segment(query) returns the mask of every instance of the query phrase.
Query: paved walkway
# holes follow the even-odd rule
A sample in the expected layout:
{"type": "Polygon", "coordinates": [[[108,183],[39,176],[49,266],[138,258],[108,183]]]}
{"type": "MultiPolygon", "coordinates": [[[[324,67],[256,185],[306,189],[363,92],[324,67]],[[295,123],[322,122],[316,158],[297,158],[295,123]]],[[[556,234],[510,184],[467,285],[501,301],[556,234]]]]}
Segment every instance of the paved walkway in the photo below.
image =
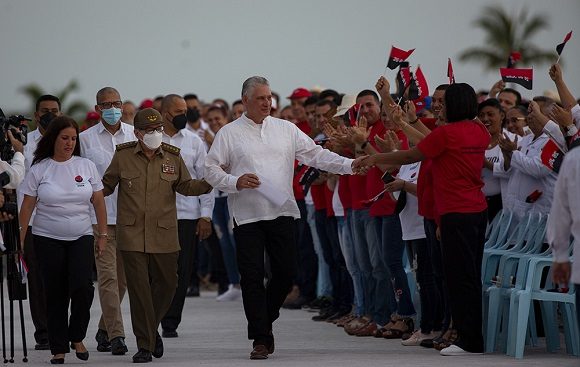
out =
{"type": "MultiPolygon", "coordinates": [[[[274,326],[276,341],[276,352],[267,361],[252,361],[248,359],[252,344],[246,338],[246,325],[241,302],[221,303],[215,301],[214,294],[204,293],[201,298],[187,298],[183,320],[179,330],[179,339],[165,339],[165,357],[153,360],[153,364],[171,366],[244,366],[267,365],[284,367],[307,366],[398,366],[428,367],[439,366],[467,366],[471,367],[486,366],[500,367],[505,366],[547,366],[551,367],[568,366],[580,366],[580,359],[567,356],[564,351],[551,355],[540,348],[527,348],[524,360],[519,361],[501,354],[470,357],[440,357],[436,351],[419,347],[403,347],[398,340],[389,340],[348,336],[342,329],[327,323],[316,323],[309,319],[314,314],[299,310],[282,310],[281,317],[274,326]]],[[[127,299],[123,305],[129,352],[125,357],[96,352],[95,336],[100,309],[96,292],[91,321],[85,343],[91,354],[88,362],[82,362],[73,355],[68,353],[65,364],[83,364],[112,367],[129,365],[136,350],[135,340],[132,333],[127,299]]],[[[51,354],[47,351],[30,350],[28,365],[47,365],[51,354]]],[[[27,302],[24,306],[28,343],[34,346],[32,334],[33,329],[27,302]]],[[[21,342],[17,340],[15,363],[22,364],[22,351],[21,342]]],[[[17,326],[16,334],[20,339],[20,332],[17,326]]]]}

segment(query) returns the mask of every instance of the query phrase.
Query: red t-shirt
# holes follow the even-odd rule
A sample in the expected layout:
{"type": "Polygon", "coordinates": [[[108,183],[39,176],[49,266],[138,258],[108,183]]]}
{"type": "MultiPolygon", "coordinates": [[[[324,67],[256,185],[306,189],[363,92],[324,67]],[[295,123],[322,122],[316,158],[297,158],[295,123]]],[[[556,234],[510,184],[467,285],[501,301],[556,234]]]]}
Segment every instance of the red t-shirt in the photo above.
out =
{"type": "MultiPolygon", "coordinates": [[[[385,216],[395,214],[396,202],[391,195],[385,194],[382,198],[371,205],[369,214],[372,216],[385,216]]],[[[378,194],[384,189],[384,183],[381,179],[384,172],[374,166],[367,174],[368,177],[367,182],[367,189],[368,195],[367,199],[371,199],[378,194]]],[[[401,149],[404,150],[408,149],[408,140],[405,134],[400,130],[395,132],[401,142],[401,149]]],[[[381,137],[385,137],[386,129],[381,121],[379,124],[384,127],[381,129],[377,129],[377,134],[381,137]]],[[[374,148],[378,150],[373,137],[369,136],[370,143],[374,148]]]]}
{"type": "Polygon", "coordinates": [[[417,185],[418,210],[418,214],[430,220],[435,220],[436,216],[433,186],[432,163],[431,159],[424,159],[421,163],[417,185]]]}
{"type": "Polygon", "coordinates": [[[350,184],[349,175],[339,175],[339,186],[338,191],[339,198],[344,209],[348,209],[352,208],[352,201],[350,188],[350,184]]]}
{"type": "Polygon", "coordinates": [[[348,178],[349,185],[351,196],[351,208],[355,210],[359,210],[367,208],[364,204],[364,201],[367,200],[367,192],[366,187],[367,175],[349,175],[348,178]]]}
{"type": "Polygon", "coordinates": [[[432,159],[433,187],[435,195],[436,214],[443,215],[449,213],[474,213],[483,211],[487,206],[485,198],[481,189],[484,185],[481,176],[481,171],[485,157],[485,153],[490,141],[490,135],[482,123],[471,121],[460,121],[451,123],[437,128],[424,138],[417,147],[426,158],[432,159]]]}
{"type": "Polygon", "coordinates": [[[324,192],[325,202],[327,203],[326,207],[327,217],[331,217],[335,216],[335,213],[332,205],[333,191],[329,189],[327,184],[326,183],[322,186],[324,186],[324,192]]]}
{"type": "Polygon", "coordinates": [[[307,121],[301,121],[296,124],[296,125],[299,129],[307,135],[309,135],[311,131],[311,128],[307,121]]]}
{"type": "Polygon", "coordinates": [[[304,200],[305,197],[303,189],[303,186],[299,184],[301,178],[306,171],[307,171],[308,167],[304,165],[299,169],[301,170],[297,170],[297,168],[299,164],[297,160],[295,160],[294,168],[293,185],[292,183],[294,195],[296,200],[304,200]]]}
{"type": "Polygon", "coordinates": [[[323,183],[318,185],[312,185],[310,186],[310,190],[314,205],[316,211],[317,210],[322,210],[327,208],[327,205],[324,190],[326,186],[326,182],[323,183]]]}

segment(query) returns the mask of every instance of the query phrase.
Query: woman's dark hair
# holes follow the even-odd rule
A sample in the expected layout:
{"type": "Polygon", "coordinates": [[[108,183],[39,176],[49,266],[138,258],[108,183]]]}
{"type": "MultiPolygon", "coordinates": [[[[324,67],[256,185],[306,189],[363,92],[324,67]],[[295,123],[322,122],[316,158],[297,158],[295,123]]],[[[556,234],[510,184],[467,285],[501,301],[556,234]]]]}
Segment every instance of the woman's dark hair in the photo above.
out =
{"type": "Polygon", "coordinates": [[[528,116],[529,112],[528,113],[528,108],[522,105],[518,105],[516,106],[511,108],[510,110],[512,110],[514,109],[518,111],[524,116],[528,116]]]}
{"type": "Polygon", "coordinates": [[[448,87],[445,93],[445,108],[447,120],[449,123],[474,119],[477,115],[478,104],[477,103],[477,98],[474,89],[469,84],[463,83],[454,83],[448,87]]]}
{"type": "Polygon", "coordinates": [[[80,145],[78,140],[79,130],[77,122],[72,118],[68,116],[59,116],[52,120],[48,128],[38,143],[36,151],[34,153],[34,158],[32,164],[33,165],[47,158],[54,156],[54,148],[57,137],[63,129],[71,127],[76,130],[77,140],[73,153],[73,155],[80,156],[80,145]]]}
{"type": "Polygon", "coordinates": [[[493,98],[490,98],[485,100],[478,105],[478,113],[479,113],[486,107],[491,107],[497,109],[501,113],[505,113],[500,103],[497,99],[493,98]]]}

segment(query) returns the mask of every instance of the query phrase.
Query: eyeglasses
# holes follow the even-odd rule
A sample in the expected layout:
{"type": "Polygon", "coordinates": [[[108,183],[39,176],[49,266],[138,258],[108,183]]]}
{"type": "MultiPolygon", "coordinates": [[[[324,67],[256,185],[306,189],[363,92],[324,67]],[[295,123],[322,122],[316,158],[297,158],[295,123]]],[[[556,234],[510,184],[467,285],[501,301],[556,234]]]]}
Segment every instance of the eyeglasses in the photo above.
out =
{"type": "Polygon", "coordinates": [[[114,101],[112,102],[104,102],[97,104],[103,109],[110,109],[111,107],[120,108],[122,107],[122,101],[114,101]]]}
{"type": "Polygon", "coordinates": [[[155,132],[162,133],[164,130],[163,126],[160,126],[160,127],[153,129],[141,130],[146,134],[151,134],[155,132]]]}
{"type": "Polygon", "coordinates": [[[515,117],[508,119],[509,122],[516,123],[521,120],[525,120],[527,118],[523,117],[515,117]]]}

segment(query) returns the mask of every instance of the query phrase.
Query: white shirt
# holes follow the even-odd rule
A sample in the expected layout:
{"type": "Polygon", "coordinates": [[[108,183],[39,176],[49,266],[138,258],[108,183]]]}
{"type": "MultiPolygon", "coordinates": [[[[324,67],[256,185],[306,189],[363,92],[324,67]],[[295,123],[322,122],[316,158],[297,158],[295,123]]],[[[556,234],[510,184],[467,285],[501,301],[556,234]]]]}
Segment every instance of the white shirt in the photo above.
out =
{"type": "MultiPolygon", "coordinates": [[[[550,210],[552,202],[555,183],[558,176],[541,162],[541,153],[544,146],[548,141],[547,135],[543,134],[534,140],[534,135],[528,135],[522,138],[518,144],[521,150],[513,151],[510,168],[507,172],[509,177],[504,208],[512,211],[519,219],[527,212],[539,212],[544,214],[548,214],[550,210]],[[526,203],[526,198],[537,190],[543,193],[535,203],[526,203]]],[[[503,170],[503,166],[496,165],[499,172],[503,170]]]]}
{"type": "Polygon", "coordinates": [[[10,176],[10,182],[3,188],[16,189],[20,185],[23,180],[25,176],[25,158],[23,154],[19,152],[15,152],[13,157],[11,163],[0,160],[0,173],[5,172],[10,176]]]}
{"type": "MultiPolygon", "coordinates": [[[[186,125],[185,129],[194,133],[195,134],[205,143],[205,131],[209,129],[209,125],[202,119],[201,118],[200,124],[200,128],[196,129],[195,130],[189,122],[186,125]]],[[[208,149],[207,145],[205,149],[208,149]]]]}
{"type": "MultiPolygon", "coordinates": [[[[494,175],[492,171],[486,168],[482,168],[482,179],[484,183],[482,190],[485,196],[492,196],[496,195],[501,194],[502,190],[502,179],[507,185],[507,179],[503,179],[499,177],[494,175]]],[[[503,155],[501,149],[498,144],[492,148],[486,150],[485,155],[486,159],[494,164],[503,164],[503,155]]]]}
{"type": "MultiPolygon", "coordinates": [[[[190,174],[193,179],[202,179],[204,176],[204,166],[206,155],[206,148],[204,142],[194,133],[184,128],[179,130],[176,134],[171,137],[163,132],[162,140],[166,143],[180,148],[180,153],[190,174]]],[[[214,192],[198,196],[186,196],[176,193],[177,219],[197,219],[201,217],[205,217],[212,218],[213,209],[215,201],[215,196],[214,192]]]]}
{"type": "Polygon", "coordinates": [[[94,192],[102,190],[103,186],[100,176],[94,163],[87,159],[78,156],[74,156],[65,162],[57,162],[50,158],[45,159],[33,165],[27,174],[22,186],[22,194],[37,198],[36,207],[36,215],[33,222],[32,233],[38,235],[61,240],[70,241],[75,240],[84,235],[93,235],[91,219],[92,207],[90,200],[94,192]]]}
{"type": "MultiPolygon", "coordinates": [[[[561,167],[554,194],[554,198],[547,225],[547,238],[552,247],[554,261],[560,263],[569,262],[569,252],[570,236],[574,237],[574,253],[577,260],[580,253],[580,197],[578,189],[580,185],[580,148],[573,149],[565,156],[561,167]]],[[[573,283],[580,284],[580,261],[574,261],[572,268],[572,274],[571,279],[573,283]]]]}
{"type": "MultiPolygon", "coordinates": [[[[418,200],[416,196],[410,193],[406,193],[406,204],[403,210],[399,214],[402,232],[402,239],[407,241],[426,238],[423,221],[423,217],[418,214],[418,200]]],[[[421,161],[410,164],[401,166],[397,177],[402,180],[406,181],[413,184],[417,183],[421,161]]]]}
{"type": "MultiPolygon", "coordinates": [[[[25,172],[27,173],[31,166],[34,156],[34,152],[36,151],[38,143],[42,137],[42,135],[38,128],[27,135],[27,143],[24,147],[24,160],[25,172]]],[[[22,183],[17,190],[17,194],[18,208],[20,208],[22,204],[24,195],[21,191],[22,189],[22,183]]],[[[33,221],[36,213],[36,209],[34,209],[30,219],[29,225],[32,226],[33,221]]]]}
{"type": "Polygon", "coordinates": [[[221,128],[218,132],[206,159],[205,168],[206,180],[216,189],[230,193],[228,197],[228,205],[231,214],[238,225],[264,220],[271,220],[281,216],[290,216],[300,219],[300,213],[295,200],[292,187],[295,159],[309,166],[319,168],[336,174],[352,174],[352,160],[342,157],[315,144],[314,141],[290,122],[269,116],[264,119],[262,124],[258,124],[246,117],[245,112],[241,117],[221,128]],[[244,189],[238,192],[236,185],[239,177],[247,173],[255,173],[261,181],[261,187],[257,189],[244,189]],[[264,195],[267,188],[273,188],[283,204],[278,205],[264,195]]]}
{"type": "Polygon", "coordinates": [[[332,199],[332,208],[335,216],[338,217],[344,217],[345,215],[345,211],[339,196],[339,180],[337,180],[334,189],[332,199]]]}
{"type": "MultiPolygon", "coordinates": [[[[81,156],[90,160],[95,164],[100,175],[103,176],[111,161],[115,152],[117,145],[127,142],[136,140],[133,126],[122,122],[118,131],[113,136],[104,126],[102,121],[96,125],[80,133],[79,137],[81,152],[81,156]]],[[[117,189],[113,193],[105,198],[107,213],[107,223],[110,225],[116,225],[117,209],[117,189]]],[[[93,210],[91,213],[92,223],[96,224],[96,217],[93,210]]]]}

